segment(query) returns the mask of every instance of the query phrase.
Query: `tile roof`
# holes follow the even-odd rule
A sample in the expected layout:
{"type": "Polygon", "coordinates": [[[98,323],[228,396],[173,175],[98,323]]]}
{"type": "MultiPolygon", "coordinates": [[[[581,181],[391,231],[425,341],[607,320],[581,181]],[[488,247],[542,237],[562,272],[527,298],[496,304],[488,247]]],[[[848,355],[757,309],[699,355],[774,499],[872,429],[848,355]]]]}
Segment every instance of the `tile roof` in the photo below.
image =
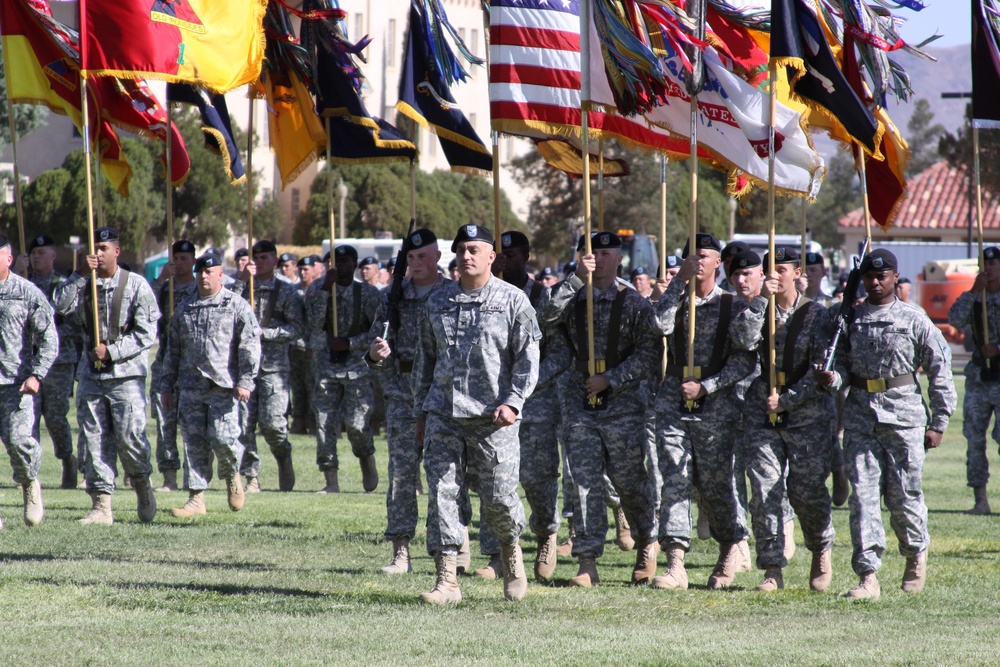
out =
{"type": "MultiPolygon", "coordinates": [[[[908,181],[906,197],[892,228],[922,230],[968,228],[970,219],[970,203],[974,214],[974,204],[971,199],[969,182],[966,172],[951,166],[947,161],[941,160],[908,181]]],[[[983,229],[1000,229],[1000,199],[983,190],[983,229]]],[[[864,228],[863,208],[858,208],[841,218],[837,225],[842,228],[864,228]]],[[[873,222],[873,229],[878,226],[873,222]]]]}

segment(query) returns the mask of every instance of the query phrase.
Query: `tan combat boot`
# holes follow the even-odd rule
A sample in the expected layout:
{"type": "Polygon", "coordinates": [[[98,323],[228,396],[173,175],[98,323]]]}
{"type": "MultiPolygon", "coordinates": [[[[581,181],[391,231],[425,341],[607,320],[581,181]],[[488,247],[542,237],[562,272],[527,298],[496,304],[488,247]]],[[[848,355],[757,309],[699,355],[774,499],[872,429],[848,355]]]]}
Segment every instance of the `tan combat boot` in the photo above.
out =
{"type": "Polygon", "coordinates": [[[756,587],[756,591],[771,592],[785,588],[783,584],[782,568],[774,566],[770,566],[765,569],[764,581],[756,587]]]}
{"type": "Polygon", "coordinates": [[[76,489],[78,481],[76,460],[72,455],[62,459],[62,476],[60,489],[76,489]]]}
{"type": "Polygon", "coordinates": [[[648,585],[656,575],[657,559],[660,550],[659,543],[654,540],[644,545],[641,545],[637,550],[636,560],[633,571],[631,581],[633,585],[648,585]]]}
{"type": "Polygon", "coordinates": [[[737,544],[740,562],[737,571],[745,573],[753,571],[753,560],[749,548],[748,540],[744,539],[737,544]]]}
{"type": "Polygon", "coordinates": [[[708,588],[715,590],[727,587],[732,584],[739,562],[739,554],[737,543],[728,542],[730,543],[720,543],[720,549],[718,561],[708,581],[708,588]]]}
{"type": "Polygon", "coordinates": [[[261,491],[259,479],[258,477],[250,476],[246,476],[246,482],[244,488],[244,494],[260,493],[261,491]]]}
{"type": "Polygon", "coordinates": [[[504,599],[508,601],[520,601],[525,597],[528,586],[528,580],[524,569],[522,550],[519,543],[509,545],[502,545],[501,561],[503,570],[504,590],[504,599]]]}
{"type": "Polygon", "coordinates": [[[456,558],[456,571],[460,574],[465,574],[471,569],[471,548],[468,527],[464,527],[464,540],[458,551],[456,558]]]}
{"type": "Polygon", "coordinates": [[[795,533],[795,529],[794,520],[789,520],[783,525],[784,545],[783,554],[787,562],[790,562],[796,552],[795,533]]]}
{"type": "Polygon", "coordinates": [[[171,509],[172,516],[179,518],[186,518],[198,515],[203,515],[207,514],[204,497],[204,491],[192,491],[189,491],[189,499],[182,507],[171,509]]]}
{"type": "Polygon", "coordinates": [[[27,485],[23,486],[22,491],[24,507],[24,514],[23,518],[25,525],[32,527],[37,526],[42,520],[44,516],[44,510],[41,491],[41,486],[39,480],[35,479],[29,481],[27,485]]]}
{"type": "Polygon", "coordinates": [[[580,557],[578,574],[569,580],[569,587],[590,587],[600,583],[600,579],[596,567],[596,559],[592,557],[580,557]]]}
{"type": "Polygon", "coordinates": [[[296,479],[292,459],[291,450],[284,457],[276,458],[278,469],[278,477],[279,491],[284,492],[291,492],[294,488],[296,479]]]}
{"type": "Polygon", "coordinates": [[[676,545],[672,545],[667,548],[667,570],[665,574],[653,578],[651,582],[652,587],[660,589],[679,589],[684,590],[688,588],[688,576],[684,564],[685,553],[682,547],[676,545]]]}
{"type": "Polygon", "coordinates": [[[360,459],[360,463],[362,475],[363,488],[365,492],[372,492],[378,487],[379,477],[374,455],[369,455],[360,459]]]}
{"type": "Polygon", "coordinates": [[[575,529],[572,515],[567,517],[568,537],[566,541],[557,547],[557,556],[570,557],[572,554],[573,540],[575,536],[575,529]]]}
{"type": "Polygon", "coordinates": [[[849,599],[864,599],[877,600],[880,596],[880,586],[874,571],[861,575],[859,585],[844,596],[849,599]]]}
{"type": "Polygon", "coordinates": [[[845,472],[835,469],[832,474],[833,480],[833,488],[832,501],[833,505],[839,507],[844,505],[847,501],[850,495],[851,489],[849,480],[845,472]]]}
{"type": "Polygon", "coordinates": [[[152,521],[155,516],[157,509],[155,497],[150,480],[148,476],[134,478],[134,488],[137,498],[137,514],[140,521],[146,523],[152,521]]]}
{"type": "Polygon", "coordinates": [[[112,503],[110,494],[97,492],[90,492],[92,500],[92,509],[84,518],[79,521],[82,524],[113,525],[112,503]]]}
{"type": "Polygon", "coordinates": [[[385,574],[404,574],[412,572],[409,551],[409,537],[401,537],[393,540],[393,556],[389,564],[381,568],[381,572],[385,574]]]}
{"type": "Polygon", "coordinates": [[[536,556],[534,567],[534,574],[536,579],[540,582],[548,582],[553,578],[557,564],[557,539],[554,533],[544,537],[538,535],[538,550],[536,556]]]}
{"type": "Polygon", "coordinates": [[[436,584],[431,590],[420,595],[419,600],[426,603],[442,605],[459,603],[463,598],[457,581],[456,562],[456,554],[439,553],[435,555],[436,575],[436,584]]]}
{"type": "Polygon", "coordinates": [[[474,571],[474,575],[489,581],[495,580],[502,575],[502,566],[500,554],[490,554],[487,565],[474,571]]]}
{"type": "Polygon", "coordinates": [[[810,574],[810,588],[815,591],[820,592],[824,592],[829,588],[832,578],[831,549],[818,553],[813,553],[810,574]]]}
{"type": "Polygon", "coordinates": [[[245,492],[242,481],[241,475],[237,472],[233,476],[226,479],[227,495],[228,504],[232,512],[238,512],[244,507],[245,501],[245,492]]]}
{"type": "Polygon", "coordinates": [[[156,492],[163,493],[176,491],[178,490],[177,479],[177,470],[163,470],[163,484],[159,487],[155,489],[156,492]]]}
{"type": "Polygon", "coordinates": [[[338,475],[338,470],[335,469],[323,471],[325,480],[326,486],[317,492],[319,494],[335,494],[340,493],[338,475]]]}
{"type": "Polygon", "coordinates": [[[988,500],[986,484],[980,486],[974,487],[974,506],[965,513],[969,515],[987,515],[991,514],[991,509],[988,500]]]}
{"type": "Polygon", "coordinates": [[[907,558],[901,587],[904,592],[913,593],[920,592],[924,589],[926,577],[927,549],[916,556],[907,558]]]}
{"type": "Polygon", "coordinates": [[[620,505],[614,509],[614,518],[616,529],[616,537],[615,542],[621,551],[630,551],[635,547],[635,543],[631,533],[630,526],[623,510],[620,505]]]}

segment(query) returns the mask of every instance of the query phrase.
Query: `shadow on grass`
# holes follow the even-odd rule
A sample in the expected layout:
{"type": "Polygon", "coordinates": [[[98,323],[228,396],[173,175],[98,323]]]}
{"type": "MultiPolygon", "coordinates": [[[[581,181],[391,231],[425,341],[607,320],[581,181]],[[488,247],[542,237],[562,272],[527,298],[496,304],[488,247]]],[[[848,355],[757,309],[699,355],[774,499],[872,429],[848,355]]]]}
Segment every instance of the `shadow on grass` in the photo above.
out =
{"type": "MultiPolygon", "coordinates": [[[[321,567],[313,569],[279,567],[255,561],[225,562],[213,561],[177,560],[133,557],[123,554],[117,554],[113,557],[95,554],[82,554],[75,556],[67,556],[48,554],[5,553],[0,551],[0,562],[66,562],[99,561],[110,563],[133,563],[223,572],[234,571],[277,572],[298,575],[312,575],[325,570],[321,567]]],[[[365,574],[365,569],[344,570],[343,574],[365,574]]]]}
{"type": "Polygon", "coordinates": [[[125,591],[148,590],[172,590],[186,592],[213,593],[224,596],[246,596],[265,595],[298,598],[316,599],[330,597],[328,594],[304,589],[263,586],[243,586],[232,584],[210,584],[147,582],[129,582],[89,581],[75,580],[69,581],[52,577],[29,578],[28,581],[45,585],[63,586],[69,583],[81,587],[108,587],[125,591]]]}

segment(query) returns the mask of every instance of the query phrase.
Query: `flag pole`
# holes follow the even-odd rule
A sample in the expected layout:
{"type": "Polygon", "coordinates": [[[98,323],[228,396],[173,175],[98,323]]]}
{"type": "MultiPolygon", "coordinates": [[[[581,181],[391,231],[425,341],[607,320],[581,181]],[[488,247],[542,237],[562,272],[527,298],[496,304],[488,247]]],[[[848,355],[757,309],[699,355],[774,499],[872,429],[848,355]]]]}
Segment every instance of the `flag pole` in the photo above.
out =
{"type": "MultiPolygon", "coordinates": [[[[327,197],[329,217],[330,249],[330,259],[331,267],[335,266],[334,244],[336,236],[336,225],[334,210],[332,155],[332,137],[330,125],[330,116],[324,117],[327,139],[327,197]]],[[[333,284],[331,288],[331,319],[333,336],[338,338],[337,295],[337,285],[333,284]]]]}
{"type": "Polygon", "coordinates": [[[410,204],[411,219],[416,220],[417,214],[417,200],[416,177],[416,161],[411,159],[409,167],[410,204]]]}
{"type": "MultiPolygon", "coordinates": [[[[602,135],[599,139],[598,150],[599,154],[598,161],[598,177],[597,181],[598,187],[598,231],[604,231],[605,227],[604,188],[604,140],[602,135]]],[[[589,161],[589,152],[584,152],[584,160],[589,161]]]]}
{"type": "Polygon", "coordinates": [[[808,243],[807,236],[808,232],[807,225],[807,202],[805,198],[802,198],[800,202],[801,230],[801,244],[800,263],[804,268],[805,259],[808,252],[808,243]]]}
{"type": "Polygon", "coordinates": [[[502,251],[501,237],[500,176],[499,137],[499,133],[495,130],[491,132],[493,153],[492,157],[493,179],[494,229],[494,236],[495,252],[499,255],[502,251]]]}
{"type": "MultiPolygon", "coordinates": [[[[768,138],[768,247],[767,278],[775,273],[775,133],[777,90],[777,68],[773,61],[770,65],[768,138]]],[[[769,396],[774,397],[777,393],[777,375],[775,365],[776,296],[772,294],[768,296],[767,315],[768,345],[768,370],[769,396]]],[[[768,417],[772,425],[776,425],[780,418],[776,413],[770,413],[768,417]]]]}
{"type": "MultiPolygon", "coordinates": [[[[978,241],[979,267],[981,272],[985,270],[984,244],[981,179],[979,155],[979,134],[975,119],[973,119],[972,135],[973,139],[973,166],[976,197],[976,214],[978,241]]],[[[989,344],[989,326],[987,312],[985,282],[981,296],[981,315],[983,330],[983,337],[984,345],[989,344]]]]}
{"type": "MultiPolygon", "coordinates": [[[[247,146],[247,166],[246,170],[247,182],[247,248],[250,255],[250,261],[253,262],[253,204],[254,200],[253,183],[253,164],[252,160],[253,150],[254,115],[254,92],[252,85],[249,91],[249,116],[247,146]]],[[[251,308],[254,308],[254,275],[251,273],[249,284],[249,299],[251,308]]],[[[333,248],[331,238],[331,262],[333,248]]]]}
{"type": "MultiPolygon", "coordinates": [[[[169,98],[169,91],[165,96],[166,115],[166,134],[165,143],[166,165],[166,206],[167,228],[168,261],[173,269],[174,218],[173,207],[172,160],[172,144],[171,129],[172,125],[171,104],[169,98]]],[[[175,304],[175,290],[174,277],[171,273],[168,286],[169,316],[173,317],[175,304]]]]}
{"type": "MultiPolygon", "coordinates": [[[[95,255],[94,231],[94,218],[92,172],[91,167],[91,142],[89,122],[87,79],[86,75],[81,71],[81,98],[82,132],[86,165],[85,169],[87,193],[88,249],[88,255],[95,255]]],[[[91,269],[90,283],[91,299],[93,312],[94,340],[95,347],[101,343],[100,332],[100,317],[98,307],[97,274],[96,269],[91,269]]],[[[94,366],[99,370],[103,368],[103,362],[94,358],[94,366]]]]}
{"type": "MultiPolygon", "coordinates": [[[[580,39],[581,69],[581,139],[583,155],[583,188],[584,204],[583,208],[584,220],[584,255],[592,255],[591,230],[592,226],[589,148],[589,115],[588,111],[590,92],[590,47],[591,3],[586,0],[580,3],[580,18],[581,22],[580,39]]],[[[586,302],[588,361],[588,378],[596,374],[594,331],[594,302],[593,275],[588,270],[586,281],[586,302]]],[[[597,406],[597,397],[592,397],[589,402],[593,406],[597,406]]]]}
{"type": "MultiPolygon", "coordinates": [[[[666,279],[666,205],[667,191],[666,186],[667,164],[667,158],[665,154],[660,154],[660,222],[659,245],[659,265],[657,275],[657,279],[666,279]]],[[[667,349],[664,345],[663,354],[661,360],[661,381],[666,376],[667,360],[667,349]]]]}
{"type": "MultiPolygon", "coordinates": [[[[694,47],[692,57],[692,71],[687,83],[687,88],[690,98],[690,153],[689,160],[690,182],[689,257],[697,256],[696,239],[698,231],[698,164],[697,149],[698,109],[698,94],[704,83],[704,66],[703,55],[694,47]]],[[[688,286],[688,321],[687,356],[684,377],[700,379],[700,369],[695,368],[696,304],[696,277],[691,277],[688,286]]],[[[706,9],[704,0],[696,0],[688,5],[690,15],[697,21],[696,36],[700,39],[704,39],[706,27],[706,9]]],[[[698,406],[697,400],[685,401],[686,408],[693,413],[698,406]]]]}
{"type": "MultiPolygon", "coordinates": [[[[17,220],[20,242],[20,255],[26,254],[26,248],[21,189],[18,158],[17,151],[17,132],[13,104],[9,95],[7,95],[6,100],[12,149],[13,166],[15,199],[17,220]]],[[[24,277],[27,277],[27,268],[25,268],[24,277]]]]}

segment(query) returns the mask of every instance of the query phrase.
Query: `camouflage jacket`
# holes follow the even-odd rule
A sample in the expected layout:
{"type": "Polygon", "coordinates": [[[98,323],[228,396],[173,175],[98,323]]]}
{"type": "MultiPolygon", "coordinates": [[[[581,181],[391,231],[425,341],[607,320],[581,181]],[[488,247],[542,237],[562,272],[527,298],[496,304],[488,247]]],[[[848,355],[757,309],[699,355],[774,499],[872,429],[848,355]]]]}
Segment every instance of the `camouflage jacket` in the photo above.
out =
{"type": "Polygon", "coordinates": [[[924,427],[944,431],[956,407],[957,399],[951,369],[951,351],[941,333],[927,316],[897,299],[889,307],[875,308],[866,301],[856,307],[854,319],[846,336],[842,336],[837,350],[835,387],[851,383],[852,379],[866,380],[885,379],[914,373],[920,368],[928,379],[929,421],[919,385],[911,384],[878,392],[869,392],[851,386],[844,408],[843,423],[848,430],[870,431],[875,423],[912,427],[924,427]]]}
{"type": "MultiPolygon", "coordinates": [[[[261,330],[261,350],[260,373],[270,373],[275,372],[288,373],[290,369],[288,350],[289,343],[305,335],[306,323],[302,299],[297,292],[295,286],[286,280],[278,280],[276,275],[267,281],[254,280],[254,298],[253,311],[258,320],[261,330]],[[267,322],[261,321],[270,310],[270,317],[267,322]],[[270,304],[274,300],[273,310],[270,304]]],[[[249,283],[238,282],[232,287],[234,293],[240,294],[249,301],[249,283]]]]}
{"type": "MultiPolygon", "coordinates": [[[[981,308],[981,294],[966,291],[959,296],[948,311],[948,324],[960,330],[970,327],[973,331],[973,337],[976,342],[982,338],[981,331],[976,331],[976,322],[979,318],[976,311],[981,308]]],[[[1000,344],[1000,291],[986,294],[987,322],[990,340],[985,342],[1000,344]]],[[[982,356],[981,352],[974,344],[971,364],[981,368],[985,367],[985,360],[982,356]]]]}
{"type": "Polygon", "coordinates": [[[226,289],[221,289],[217,294],[204,298],[186,299],[175,307],[175,314],[170,320],[167,346],[159,388],[163,392],[178,386],[181,390],[205,388],[206,380],[216,386],[227,389],[239,387],[252,391],[261,358],[260,328],[246,300],[226,289]]]}
{"type": "Polygon", "coordinates": [[[434,291],[426,302],[413,368],[414,414],[418,418],[430,413],[453,418],[489,418],[500,405],[508,405],[520,414],[537,381],[539,361],[539,341],[541,336],[533,309],[522,291],[493,276],[480,290],[464,291],[458,282],[449,283],[434,291]]]}
{"type": "MultiPolygon", "coordinates": [[[[523,421],[527,423],[543,423],[552,422],[560,409],[558,396],[554,386],[571,361],[569,354],[558,354],[550,355],[548,345],[551,337],[550,328],[539,327],[543,336],[539,346],[539,372],[536,387],[526,402],[523,411],[523,421]]],[[[543,308],[551,298],[551,289],[539,284],[538,297],[535,303],[530,304],[538,311],[543,308]]],[[[535,289],[536,281],[530,276],[522,289],[530,302],[532,293],[535,289]]]]}
{"type": "MultiPolygon", "coordinates": [[[[774,342],[776,369],[790,375],[797,372],[799,377],[787,377],[793,384],[784,386],[778,402],[788,413],[788,427],[799,427],[828,421],[833,418],[835,409],[833,392],[816,382],[812,370],[816,364],[822,364],[834,332],[834,326],[826,307],[800,295],[794,307],[788,310],[775,307],[775,338],[774,342]],[[790,368],[784,368],[786,342],[794,313],[805,308],[801,329],[797,335],[790,368]]],[[[764,421],[766,413],[766,401],[770,392],[768,364],[769,351],[766,346],[764,335],[767,319],[768,299],[758,296],[750,303],[749,307],[736,316],[732,330],[737,347],[758,353],[760,374],[747,390],[745,411],[748,420],[764,421]]]]}
{"type": "MultiPolygon", "coordinates": [[[[706,393],[703,410],[698,414],[690,414],[681,411],[681,389],[682,379],[668,372],[657,394],[657,412],[670,418],[688,421],[740,421],[741,417],[735,398],[735,385],[754,371],[755,362],[754,355],[736,345],[733,329],[737,315],[748,306],[744,300],[734,296],[730,310],[730,329],[723,342],[720,370],[711,375],[703,375],[700,381],[706,393]]],[[[669,364],[683,366],[687,363],[688,292],[685,281],[674,279],[656,304],[655,317],[661,333],[666,337],[669,364]],[[675,329],[678,325],[678,312],[681,307],[680,328],[675,337],[675,329]],[[679,337],[681,346],[676,345],[679,337]]],[[[704,298],[696,297],[694,365],[706,370],[710,365],[720,321],[723,290],[717,286],[704,298]]]]}
{"type": "Polygon", "coordinates": [[[612,308],[620,290],[624,290],[616,354],[620,360],[615,366],[604,371],[603,375],[610,383],[611,394],[605,409],[593,412],[585,410],[586,395],[585,384],[588,374],[585,368],[589,355],[588,346],[581,343],[581,336],[586,337],[587,332],[578,327],[578,311],[586,301],[585,283],[574,275],[557,287],[550,300],[540,311],[540,321],[545,328],[562,326],[565,330],[572,363],[561,377],[565,424],[572,424],[593,418],[608,419],[645,412],[648,403],[640,385],[659,369],[662,351],[661,338],[655,326],[650,302],[629,286],[617,281],[606,290],[594,290],[594,342],[595,360],[605,360],[609,352],[608,343],[612,308]]]}
{"type": "MultiPolygon", "coordinates": [[[[154,281],[151,286],[162,316],[158,322],[157,333],[159,346],[157,351],[156,359],[163,360],[167,347],[167,337],[171,316],[169,289],[169,281],[154,281]]],[[[197,284],[196,280],[189,283],[174,283],[174,313],[184,301],[198,299],[197,284]]]]}
{"type": "Polygon", "coordinates": [[[0,281],[0,385],[20,385],[32,374],[43,380],[58,355],[59,341],[52,308],[44,294],[29,281],[10,271],[6,280],[0,281]]]}
{"type": "Polygon", "coordinates": [[[315,281],[307,291],[306,304],[308,324],[308,344],[313,353],[312,357],[317,378],[327,377],[353,379],[369,375],[362,357],[370,344],[370,333],[382,296],[379,289],[356,280],[347,286],[337,285],[337,334],[349,340],[349,351],[343,355],[344,361],[336,363],[332,362],[329,339],[333,336],[327,314],[332,301],[331,292],[323,290],[321,281],[315,281]],[[355,311],[355,289],[360,295],[359,321],[355,325],[353,335],[351,329],[355,311]]]}
{"type": "MultiPolygon", "coordinates": [[[[399,304],[399,331],[390,332],[390,343],[392,354],[379,364],[368,362],[367,348],[360,354],[369,368],[383,375],[385,396],[393,400],[412,402],[413,398],[410,380],[421,328],[421,322],[427,300],[431,294],[450,282],[440,275],[427,293],[421,296],[409,278],[404,279],[401,298],[399,304]]],[[[389,288],[382,291],[380,304],[368,336],[369,341],[382,336],[388,317],[388,308],[389,288]]]]}
{"type": "Polygon", "coordinates": [[[87,324],[92,314],[87,311],[93,308],[90,299],[90,286],[89,277],[74,273],[56,288],[54,298],[56,311],[65,317],[73,316],[83,324],[84,349],[78,368],[78,377],[94,379],[115,379],[145,377],[148,373],[149,362],[148,353],[155,342],[157,323],[161,315],[152,291],[147,282],[138,274],[129,272],[126,286],[118,286],[122,272],[120,267],[111,278],[97,280],[98,297],[101,314],[99,329],[102,341],[107,338],[114,294],[117,289],[124,289],[118,327],[120,333],[118,339],[106,347],[113,363],[109,372],[97,373],[91,367],[91,350],[94,346],[93,332],[87,324]]]}
{"type": "MultiPolygon", "coordinates": [[[[77,347],[82,337],[79,321],[74,317],[65,317],[55,314],[55,322],[59,338],[59,351],[54,364],[76,364],[80,358],[77,347]]],[[[53,270],[46,277],[37,277],[29,274],[29,280],[43,293],[50,304],[54,304],[54,291],[63,282],[65,278],[53,270]]]]}

